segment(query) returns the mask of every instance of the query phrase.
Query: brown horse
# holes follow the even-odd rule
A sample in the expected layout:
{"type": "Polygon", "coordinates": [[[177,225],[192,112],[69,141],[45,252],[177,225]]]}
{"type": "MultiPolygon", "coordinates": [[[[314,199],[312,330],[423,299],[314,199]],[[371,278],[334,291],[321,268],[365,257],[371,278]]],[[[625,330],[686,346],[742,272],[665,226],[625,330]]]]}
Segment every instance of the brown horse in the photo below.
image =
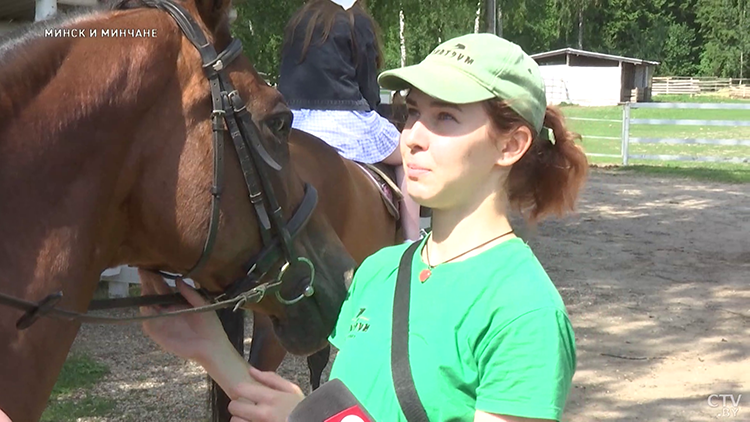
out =
{"type": "MultiPolygon", "coordinates": [[[[380,206],[380,212],[373,208],[362,218],[358,217],[361,212],[356,203],[338,201],[332,205],[331,211],[338,217],[356,217],[360,225],[370,226],[371,234],[363,238],[361,231],[368,230],[368,227],[348,226],[342,223],[346,220],[335,219],[333,226],[345,246],[358,265],[368,256],[382,248],[404,240],[399,233],[394,239],[390,234],[394,231],[393,220],[383,214],[384,208],[380,206]]],[[[261,314],[255,314],[253,321],[253,328],[251,348],[249,355],[249,363],[264,371],[276,371],[281,364],[287,352],[274,336],[270,319],[261,314]]],[[[307,167],[309,179],[303,176],[307,180],[316,180],[324,177],[341,186],[363,183],[373,185],[361,179],[361,172],[354,168],[355,164],[343,158],[330,156],[334,161],[342,161],[348,170],[348,174],[343,174],[340,165],[332,166],[328,163],[318,168],[302,165],[300,171],[304,172],[307,167]]],[[[396,93],[391,104],[382,111],[401,132],[407,117],[405,100],[400,93],[396,93]]],[[[308,357],[308,363],[311,373],[311,385],[316,389],[320,379],[320,373],[325,367],[328,361],[330,348],[325,348],[315,355],[308,357]]],[[[358,200],[363,201],[375,193],[368,192],[367,189],[357,188],[356,190],[363,193],[358,200]]],[[[313,139],[313,137],[303,132],[298,132],[303,136],[313,139]]],[[[323,190],[325,185],[313,183],[317,187],[323,190]]],[[[291,139],[293,145],[295,137],[293,132],[291,139]]]]}
{"type": "MultiPolygon", "coordinates": [[[[247,265],[262,250],[274,250],[273,269],[267,268],[272,280],[280,279],[282,295],[261,300],[250,308],[270,316],[281,345],[294,354],[311,354],[323,347],[334,324],[355,264],[336,234],[341,232],[353,254],[369,254],[370,246],[356,250],[357,237],[392,236],[352,218],[352,210],[339,205],[339,200],[358,204],[367,211],[382,207],[376,194],[358,189],[365,184],[347,184],[348,177],[364,179],[317,140],[297,135],[291,145],[287,142],[291,114],[280,95],[263,81],[246,57],[232,53],[223,56],[227,64],[203,56],[208,50],[227,51],[232,47],[227,15],[230,0],[182,0],[180,9],[165,6],[166,0],[125,0],[106,10],[37,25],[0,43],[0,212],[0,293],[33,303],[58,290],[64,294],[57,308],[83,313],[88,307],[102,270],[122,264],[189,275],[207,290],[218,293],[251,279],[256,267],[247,265]],[[293,238],[285,225],[309,199],[308,180],[321,190],[320,202],[306,224],[293,238]],[[218,110],[212,92],[219,73],[237,89],[221,95],[218,110]],[[225,114],[233,114],[242,128],[223,132],[225,114]],[[315,269],[315,276],[296,265],[305,256],[315,269]],[[323,169],[338,178],[326,177],[308,162],[340,169],[323,169]],[[222,154],[217,146],[227,140],[235,143],[222,154]],[[102,37],[102,29],[117,30],[118,36],[102,37]],[[216,168],[223,169],[223,183],[217,186],[216,168]],[[59,30],[62,37],[45,36],[46,29],[59,30]],[[204,34],[208,42],[194,44],[195,38],[204,34]],[[295,304],[282,304],[282,299],[297,298],[295,304]],[[179,26],[174,15],[184,15],[179,26]]],[[[79,322],[42,318],[23,331],[14,324],[24,312],[3,305],[0,309],[0,406],[14,422],[37,421],[79,327],[79,322]]]]}

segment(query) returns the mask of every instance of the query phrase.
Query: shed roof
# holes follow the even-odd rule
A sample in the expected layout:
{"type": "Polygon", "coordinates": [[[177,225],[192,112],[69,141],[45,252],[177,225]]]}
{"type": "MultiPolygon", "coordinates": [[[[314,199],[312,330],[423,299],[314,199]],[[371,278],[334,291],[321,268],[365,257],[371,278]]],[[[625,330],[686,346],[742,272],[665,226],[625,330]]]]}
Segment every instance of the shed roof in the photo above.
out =
{"type": "Polygon", "coordinates": [[[593,52],[571,48],[560,49],[531,55],[534,60],[539,59],[557,56],[572,55],[583,56],[602,59],[635,64],[657,65],[661,63],[657,62],[620,56],[593,52]]]}

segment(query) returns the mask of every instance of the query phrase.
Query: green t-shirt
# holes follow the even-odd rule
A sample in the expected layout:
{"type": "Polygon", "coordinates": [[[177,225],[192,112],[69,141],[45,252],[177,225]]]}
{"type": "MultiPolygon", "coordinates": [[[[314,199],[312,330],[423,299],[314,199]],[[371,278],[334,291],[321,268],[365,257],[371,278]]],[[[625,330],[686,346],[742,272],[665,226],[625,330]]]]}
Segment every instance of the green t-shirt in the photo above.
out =
{"type": "MultiPolygon", "coordinates": [[[[576,365],[574,334],[561,297],[529,247],[520,239],[511,239],[463,261],[440,264],[423,284],[418,278],[419,272],[428,267],[422,261],[418,250],[413,259],[410,305],[409,352],[415,387],[431,421],[473,421],[476,410],[522,417],[560,420],[576,365]]],[[[339,350],[330,377],[343,381],[377,421],[406,421],[394,392],[390,362],[393,298],[399,261],[408,245],[398,245],[383,249],[365,260],[357,271],[329,341],[339,350]]]]}

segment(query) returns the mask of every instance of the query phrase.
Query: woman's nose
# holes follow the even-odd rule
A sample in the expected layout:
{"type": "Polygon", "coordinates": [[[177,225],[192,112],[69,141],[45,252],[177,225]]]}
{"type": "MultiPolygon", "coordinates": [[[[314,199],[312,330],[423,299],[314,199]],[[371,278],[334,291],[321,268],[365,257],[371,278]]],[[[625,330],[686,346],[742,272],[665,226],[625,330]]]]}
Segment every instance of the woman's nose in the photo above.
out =
{"type": "Polygon", "coordinates": [[[417,119],[413,124],[406,127],[402,133],[402,137],[406,146],[410,149],[426,150],[429,142],[429,131],[421,121],[417,119]]]}

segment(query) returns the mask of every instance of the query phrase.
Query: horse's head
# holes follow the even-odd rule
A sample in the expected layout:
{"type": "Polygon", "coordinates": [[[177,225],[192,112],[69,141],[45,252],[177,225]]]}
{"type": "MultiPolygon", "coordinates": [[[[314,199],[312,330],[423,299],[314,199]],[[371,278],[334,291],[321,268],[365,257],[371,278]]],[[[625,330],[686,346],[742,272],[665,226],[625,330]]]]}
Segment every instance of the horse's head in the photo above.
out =
{"type": "Polygon", "coordinates": [[[271,292],[251,308],[272,316],[278,337],[291,353],[306,354],[323,347],[336,319],[355,264],[324,217],[310,207],[316,201],[313,192],[294,171],[287,143],[293,117],[280,94],[263,80],[230,37],[228,16],[230,0],[172,0],[191,15],[195,25],[186,20],[178,27],[180,11],[158,0],[127,0],[118,6],[125,11],[113,12],[110,22],[113,27],[156,31],[156,49],[132,47],[133,61],[150,60],[160,63],[141,77],[148,86],[139,89],[158,89],[135,130],[140,151],[137,162],[126,247],[129,261],[142,267],[186,274],[210,291],[247,290],[263,282],[280,285],[277,292],[271,292]],[[220,63],[210,52],[200,52],[192,42],[201,43],[201,31],[217,53],[227,50],[220,63]],[[223,151],[215,164],[216,142],[223,143],[223,151]],[[308,222],[295,234],[295,222],[308,222]],[[211,225],[216,239],[207,243],[211,225]],[[216,188],[216,168],[223,169],[216,188]],[[252,116],[242,113],[244,103],[252,116]]]}

